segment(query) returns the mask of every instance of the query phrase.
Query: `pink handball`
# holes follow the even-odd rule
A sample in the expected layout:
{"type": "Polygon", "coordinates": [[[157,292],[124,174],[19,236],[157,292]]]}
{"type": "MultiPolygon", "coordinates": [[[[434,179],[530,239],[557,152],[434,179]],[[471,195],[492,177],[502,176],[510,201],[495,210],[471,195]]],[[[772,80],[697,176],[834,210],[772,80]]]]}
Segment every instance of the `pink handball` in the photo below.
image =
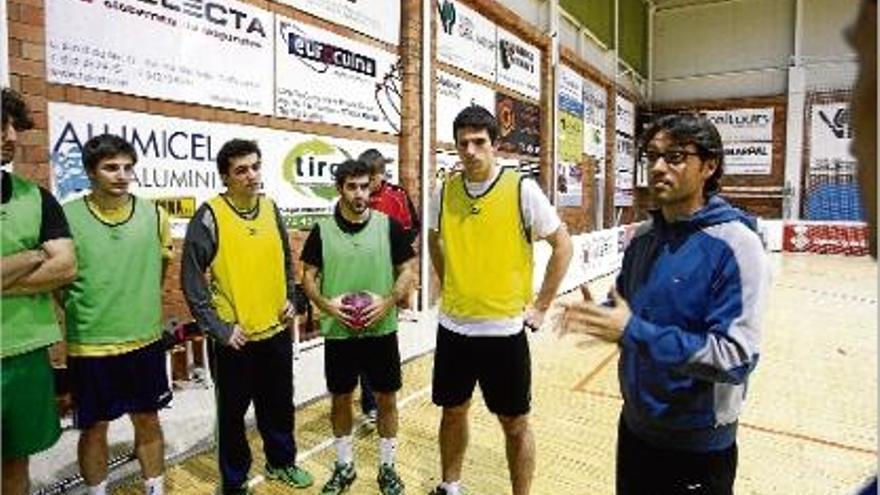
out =
{"type": "Polygon", "coordinates": [[[373,297],[367,292],[360,291],[358,292],[350,293],[344,296],[341,301],[346,308],[347,312],[352,316],[352,326],[355,328],[360,329],[364,328],[366,322],[363,319],[363,312],[373,301],[373,297]]]}

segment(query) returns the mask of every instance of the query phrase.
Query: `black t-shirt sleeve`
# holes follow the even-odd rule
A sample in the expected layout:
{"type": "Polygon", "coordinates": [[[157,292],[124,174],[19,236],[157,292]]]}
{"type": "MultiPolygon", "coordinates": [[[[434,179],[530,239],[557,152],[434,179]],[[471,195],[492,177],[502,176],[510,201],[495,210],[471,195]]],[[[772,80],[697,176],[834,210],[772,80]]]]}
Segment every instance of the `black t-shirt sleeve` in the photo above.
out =
{"type": "Polygon", "coordinates": [[[396,266],[404,263],[415,257],[415,252],[412,246],[410,237],[399,222],[389,217],[390,226],[389,231],[392,263],[396,266]]]}
{"type": "Polygon", "coordinates": [[[319,228],[319,224],[314,224],[304,244],[300,257],[301,261],[308,264],[316,267],[320,269],[323,267],[323,262],[322,247],[319,228]]]}
{"type": "Polygon", "coordinates": [[[52,240],[72,237],[69,226],[61,206],[51,193],[41,187],[40,186],[42,215],[42,222],[40,227],[39,240],[40,244],[52,240]]]}

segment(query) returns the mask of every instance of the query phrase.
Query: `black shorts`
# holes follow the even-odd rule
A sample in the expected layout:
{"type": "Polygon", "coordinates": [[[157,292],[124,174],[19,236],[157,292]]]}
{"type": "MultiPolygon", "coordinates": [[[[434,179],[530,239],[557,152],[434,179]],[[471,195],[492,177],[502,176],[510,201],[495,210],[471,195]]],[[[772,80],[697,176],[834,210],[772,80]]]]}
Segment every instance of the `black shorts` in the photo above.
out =
{"type": "Polygon", "coordinates": [[[382,393],[397,392],[401,387],[401,361],[398,347],[397,332],[382,336],[344,339],[326,339],[324,344],[325,356],[325,373],[327,388],[334,395],[351,393],[357,385],[359,375],[364,374],[373,390],[382,393]]]}
{"type": "Polygon", "coordinates": [[[529,412],[531,400],[531,362],[527,335],[522,331],[515,335],[498,337],[469,337],[452,332],[441,325],[438,329],[433,376],[432,400],[437,406],[448,407],[459,406],[471,398],[476,383],[478,382],[488,409],[495,414],[505,416],[519,416],[529,412]]]}
{"type": "Polygon", "coordinates": [[[631,432],[622,416],[619,420],[617,448],[616,495],[640,495],[647,494],[682,495],[732,495],[737,468],[738,452],[736,443],[723,450],[704,452],[694,452],[656,447],[641,439],[631,432]]]}
{"type": "Polygon", "coordinates": [[[103,357],[83,357],[69,356],[68,361],[68,369],[74,403],[74,426],[79,429],[87,429],[101,421],[111,421],[127,413],[155,412],[168,405],[172,397],[166,369],[166,360],[164,348],[160,340],[138,349],[123,354],[103,357]]]}

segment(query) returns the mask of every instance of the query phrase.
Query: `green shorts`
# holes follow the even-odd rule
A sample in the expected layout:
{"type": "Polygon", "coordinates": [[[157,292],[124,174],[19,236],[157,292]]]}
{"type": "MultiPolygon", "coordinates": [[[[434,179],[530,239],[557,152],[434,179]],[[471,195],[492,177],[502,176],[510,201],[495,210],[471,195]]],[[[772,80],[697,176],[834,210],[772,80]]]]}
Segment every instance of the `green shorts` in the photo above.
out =
{"type": "Polygon", "coordinates": [[[23,458],[47,449],[55,443],[61,434],[60,423],[56,407],[54,377],[49,358],[48,351],[45,347],[19,355],[3,358],[0,362],[0,374],[2,402],[2,459],[23,458]]]}

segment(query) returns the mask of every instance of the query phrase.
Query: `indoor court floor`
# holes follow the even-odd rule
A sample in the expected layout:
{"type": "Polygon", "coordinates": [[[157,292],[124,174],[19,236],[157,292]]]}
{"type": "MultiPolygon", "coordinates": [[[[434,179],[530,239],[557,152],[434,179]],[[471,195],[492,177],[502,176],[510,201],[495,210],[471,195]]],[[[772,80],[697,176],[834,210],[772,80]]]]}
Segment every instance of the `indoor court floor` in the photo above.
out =
{"type": "MultiPolygon", "coordinates": [[[[877,265],[866,257],[772,254],[773,282],[764,323],[761,361],[752,379],[738,437],[740,456],[736,493],[802,495],[850,494],[877,467],[877,265]]],[[[532,494],[604,495],[613,493],[616,424],[621,402],[616,380],[617,347],[583,336],[560,336],[547,327],[531,335],[533,370],[533,426],[537,447],[537,465],[532,494]]],[[[404,387],[399,396],[400,418],[398,466],[410,494],[424,494],[439,482],[439,455],[436,441],[440,412],[430,401],[431,353],[409,361],[404,367],[404,387]]],[[[471,435],[464,468],[464,486],[471,495],[510,494],[501,429],[476,395],[471,412],[471,435]]],[[[321,399],[297,411],[296,424],[301,463],[316,476],[316,485],[296,493],[317,493],[328,476],[335,456],[331,441],[328,400],[321,399]]],[[[214,493],[217,480],[216,457],[209,451],[168,467],[168,494],[201,495],[214,493]]],[[[358,430],[355,453],[359,477],[349,494],[376,494],[377,433],[364,425],[358,430]]],[[[260,438],[254,430],[250,435],[254,458],[251,484],[258,495],[294,493],[292,489],[261,477],[263,461],[260,438]]],[[[612,279],[608,277],[592,282],[593,294],[604,294],[612,279]]],[[[141,482],[134,480],[116,493],[136,495],[142,492],[141,482]]],[[[425,332],[435,330],[426,322],[425,332]]]]}

